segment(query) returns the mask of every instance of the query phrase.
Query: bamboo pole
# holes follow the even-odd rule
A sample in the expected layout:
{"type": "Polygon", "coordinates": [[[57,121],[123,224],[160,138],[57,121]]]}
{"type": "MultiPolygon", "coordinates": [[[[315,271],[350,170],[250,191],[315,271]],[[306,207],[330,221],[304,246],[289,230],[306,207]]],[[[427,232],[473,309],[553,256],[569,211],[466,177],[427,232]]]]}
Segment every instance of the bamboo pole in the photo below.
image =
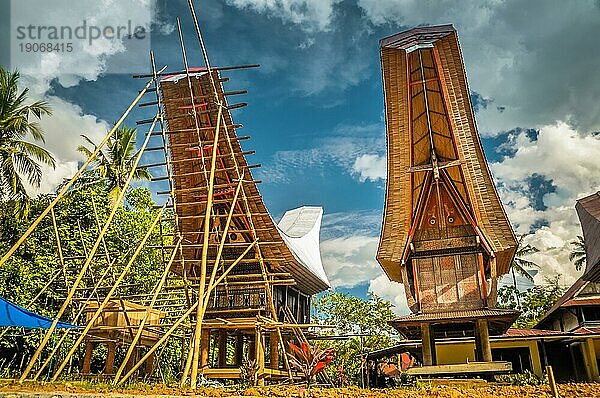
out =
{"type": "MultiPolygon", "coordinates": [[[[101,225],[97,210],[97,209],[93,196],[91,196],[92,208],[93,208],[94,216],[97,228],[99,233],[101,232],[101,225]]],[[[111,260],[108,248],[106,241],[103,235],[102,239],[102,243],[105,254],[106,260],[107,260],[107,264],[112,264],[115,262],[111,260]]],[[[114,280],[114,269],[112,274],[113,282],[114,280]]]]}
{"type": "Polygon", "coordinates": [[[131,170],[122,190],[114,204],[102,230],[95,242],[90,254],[81,269],[75,281],[64,302],[43,339],[20,378],[18,383],[22,383],[30,373],[36,361],[48,342],[66,308],[70,303],[77,288],[93,259],[96,252],[99,247],[102,238],[107,231],[124,197],[127,188],[130,184],[132,180],[144,150],[147,145],[158,116],[157,115],[135,160],[131,170]]]}
{"type": "Polygon", "coordinates": [[[84,329],[59,367],[52,378],[52,382],[56,381],[56,380],[68,362],[70,358],[75,352],[78,347],[95,322],[102,312],[107,303],[109,302],[112,296],[117,289],[119,285],[125,277],[139,254],[140,254],[146,242],[153,233],[156,226],[160,220],[166,206],[163,207],[154,219],[151,225],[135,251],[110,290],[91,318],[84,329]]]}
{"type": "Polygon", "coordinates": [[[65,264],[61,241],[57,224],[56,215],[55,217],[54,207],[51,210],[51,217],[53,225],[59,258],[60,263],[65,281],[65,285],[66,289],[69,289],[66,268],[66,264],[65,264]]]}
{"type": "Polygon", "coordinates": [[[168,339],[184,320],[187,317],[195,310],[199,303],[197,300],[165,333],[147,352],[117,383],[117,385],[123,384],[154,352],[168,339]]]}
{"type": "MultiPolygon", "coordinates": [[[[150,348],[144,357],[137,362],[127,374],[116,383],[120,385],[126,381],[144,362],[151,354],[157,350],[159,346],[163,344],[182,322],[187,317],[198,307],[203,298],[199,297],[197,301],[193,304],[188,309],[171,327],[163,336],[163,337],[150,348]]],[[[205,294],[209,295],[212,291],[235,265],[235,263],[226,270],[226,271],[214,284],[208,288],[205,294]]],[[[246,249],[238,258],[236,261],[240,260],[256,245],[256,241],[251,244],[246,249]]]]}
{"type": "MultiPolygon", "coordinates": [[[[134,350],[136,345],[140,338],[146,323],[150,315],[150,311],[155,305],[158,295],[164,284],[170,271],[170,267],[175,259],[177,252],[177,247],[173,251],[167,265],[166,266],[162,276],[156,288],[151,301],[142,320],[139,325],[138,329],[122,362],[115,375],[113,384],[115,384],[121,375],[134,350]]],[[[178,247],[181,242],[181,237],[177,243],[178,247]]]]}
{"type": "MultiPolygon", "coordinates": [[[[94,287],[92,291],[85,300],[85,301],[81,306],[78,312],[74,317],[72,322],[76,323],[81,315],[83,314],[87,305],[91,300],[91,298],[95,293],[114,264],[114,260],[106,270],[102,274],[99,280],[94,287]]],[[[37,380],[42,373],[45,368],[50,362],[64,341],[71,330],[66,330],[53,349],[50,354],[42,364],[34,376],[32,380],[37,380]]]]}
{"type": "MultiPolygon", "coordinates": [[[[180,387],[183,388],[187,379],[191,366],[193,358],[193,354],[194,340],[192,335],[190,335],[190,340],[188,352],[184,368],[180,382],[180,387]]],[[[183,350],[183,346],[182,344],[182,348],[183,350]]]]}
{"type": "Polygon", "coordinates": [[[553,398],[558,398],[560,397],[558,389],[555,380],[553,372],[552,366],[546,366],[546,370],[548,378],[548,382],[550,387],[550,391],[553,398]]]}
{"type": "MultiPolygon", "coordinates": [[[[198,122],[198,117],[196,109],[194,96],[192,82],[190,75],[182,31],[179,17],[177,17],[177,24],[183,61],[184,63],[185,73],[189,91],[192,109],[192,113],[194,121],[196,134],[198,139],[199,147],[202,148],[202,141],[200,135],[200,126],[198,122]]],[[[200,151],[199,150],[202,162],[202,169],[204,176],[205,182],[208,182],[208,178],[206,170],[206,165],[204,156],[203,151],[200,151]]]]}
{"type": "MultiPolygon", "coordinates": [[[[220,261],[225,243],[228,236],[229,229],[232,218],[238,199],[240,191],[243,181],[243,174],[242,177],[239,181],[232,201],[228,215],[224,228],[222,237],[218,248],[216,257],[214,263],[213,268],[209,282],[209,285],[212,285],[215,279],[218,265],[220,261]]],[[[207,297],[205,301],[204,306],[206,307],[208,304],[209,297],[207,297]]]]}
{"type": "MultiPolygon", "coordinates": [[[[204,228],[201,269],[200,278],[200,284],[198,292],[198,300],[203,300],[206,280],[206,269],[209,243],[210,221],[213,203],[214,183],[216,168],[216,157],[218,152],[219,135],[221,123],[221,118],[223,109],[220,103],[218,109],[218,114],[213,143],[210,174],[209,180],[208,193],[204,223],[204,228]]],[[[190,387],[195,390],[197,380],[198,370],[198,365],[200,350],[201,325],[205,310],[203,302],[197,309],[196,316],[196,324],[194,338],[194,358],[192,364],[190,387]]]]}
{"type": "MultiPolygon", "coordinates": [[[[92,154],[82,165],[71,179],[65,185],[49,205],[38,217],[18,240],[0,260],[0,268],[20,246],[25,240],[65,194],[81,174],[89,165],[98,154],[103,146],[105,145],[135,106],[146,92],[152,83],[152,79],[146,83],[146,84],[121,117],[97,147],[92,154]]],[[[161,69],[162,72],[166,67],[166,66],[161,69]]]]}

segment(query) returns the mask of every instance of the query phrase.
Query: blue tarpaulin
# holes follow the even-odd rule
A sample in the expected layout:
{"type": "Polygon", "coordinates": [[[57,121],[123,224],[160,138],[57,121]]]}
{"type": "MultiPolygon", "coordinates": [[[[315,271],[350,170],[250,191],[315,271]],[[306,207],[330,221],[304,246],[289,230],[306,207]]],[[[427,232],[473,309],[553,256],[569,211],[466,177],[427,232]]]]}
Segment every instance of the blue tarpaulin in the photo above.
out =
{"type": "MultiPolygon", "coordinates": [[[[37,328],[50,328],[53,321],[52,319],[36,314],[21,307],[1,297],[0,298],[0,327],[22,327],[30,329],[37,328]]],[[[59,328],[75,328],[76,326],[63,322],[59,322],[56,327],[59,328]]]]}

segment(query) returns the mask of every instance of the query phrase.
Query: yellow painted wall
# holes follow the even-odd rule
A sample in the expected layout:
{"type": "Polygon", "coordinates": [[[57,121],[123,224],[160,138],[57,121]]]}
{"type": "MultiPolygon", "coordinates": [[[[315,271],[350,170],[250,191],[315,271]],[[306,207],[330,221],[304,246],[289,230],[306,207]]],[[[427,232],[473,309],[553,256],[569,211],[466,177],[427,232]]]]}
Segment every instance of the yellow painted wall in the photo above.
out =
{"type": "Polygon", "coordinates": [[[462,364],[475,361],[475,343],[461,342],[460,343],[440,344],[436,344],[436,359],[438,365],[455,364],[462,364]]]}
{"type": "MultiPolygon", "coordinates": [[[[437,365],[456,364],[462,364],[475,361],[475,343],[463,342],[442,343],[438,342],[436,346],[437,365]]],[[[502,341],[491,341],[491,348],[513,348],[520,347],[529,348],[533,369],[533,373],[541,377],[544,373],[541,364],[540,354],[536,341],[528,340],[504,340],[502,341]]]]}

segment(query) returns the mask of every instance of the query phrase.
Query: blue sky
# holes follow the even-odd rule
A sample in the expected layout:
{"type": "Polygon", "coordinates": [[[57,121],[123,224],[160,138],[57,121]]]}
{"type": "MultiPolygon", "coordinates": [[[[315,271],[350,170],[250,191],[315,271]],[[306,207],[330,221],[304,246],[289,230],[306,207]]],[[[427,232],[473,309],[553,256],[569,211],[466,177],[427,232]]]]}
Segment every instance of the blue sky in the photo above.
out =
{"type": "MultiPolygon", "coordinates": [[[[597,151],[600,145],[593,132],[600,130],[600,77],[596,76],[600,63],[600,51],[595,41],[600,33],[600,10],[597,2],[583,1],[566,5],[558,1],[446,1],[436,2],[409,0],[231,0],[223,1],[195,1],[212,65],[261,64],[261,69],[227,72],[227,90],[248,89],[249,94],[235,98],[250,105],[234,112],[235,121],[245,126],[237,133],[252,136],[243,148],[256,151],[249,162],[263,164],[254,176],[264,182],[259,186],[269,209],[276,219],[287,209],[303,205],[323,205],[325,213],[322,237],[324,266],[335,286],[363,296],[368,289],[393,301],[400,312],[404,305],[402,287],[387,281],[374,259],[385,191],[385,133],[378,39],[420,24],[453,23],[457,27],[484,148],[511,221],[519,234],[531,233],[527,240],[543,250],[531,258],[542,265],[536,281],[542,284],[545,276],[561,273],[567,285],[578,276],[568,261],[569,243],[580,231],[573,207],[575,199],[598,189],[597,151]]],[[[61,76],[60,66],[51,72],[26,77],[36,95],[54,104],[59,122],[47,123],[48,144],[62,162],[58,172],[48,173],[46,189],[72,171],[79,159],[72,149],[79,143],[78,134],[87,133],[96,138],[121,115],[142,83],[128,75],[104,73],[100,60],[105,53],[83,65],[80,75],[61,76]]],[[[174,20],[180,15],[191,65],[202,65],[186,2],[158,0],[154,4],[152,44],[159,65],[168,64],[169,71],[183,67],[174,20]]],[[[136,7],[121,4],[100,9],[103,14],[134,12],[136,7]]],[[[90,16],[91,11],[73,4],[78,17],[90,16]]],[[[150,116],[139,111],[129,121],[150,116]]]]}

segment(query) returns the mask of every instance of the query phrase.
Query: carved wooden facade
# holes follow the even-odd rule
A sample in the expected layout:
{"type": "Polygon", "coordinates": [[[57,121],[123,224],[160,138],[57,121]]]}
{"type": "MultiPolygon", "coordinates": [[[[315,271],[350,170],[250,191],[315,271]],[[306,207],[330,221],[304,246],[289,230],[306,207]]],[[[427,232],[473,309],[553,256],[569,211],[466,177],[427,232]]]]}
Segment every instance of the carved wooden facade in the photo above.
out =
{"type": "Polygon", "coordinates": [[[403,283],[412,315],[395,320],[394,325],[405,334],[420,335],[419,320],[429,323],[445,318],[441,314],[456,313],[456,319],[451,317],[440,323],[469,323],[480,318],[498,321],[494,332],[508,327],[516,314],[494,310],[498,277],[508,272],[517,244],[515,237],[498,196],[489,171],[476,127],[456,31],[450,25],[414,29],[381,40],[381,58],[385,99],[388,152],[388,172],[386,202],[383,225],[377,258],[390,279],[403,283]]]}

